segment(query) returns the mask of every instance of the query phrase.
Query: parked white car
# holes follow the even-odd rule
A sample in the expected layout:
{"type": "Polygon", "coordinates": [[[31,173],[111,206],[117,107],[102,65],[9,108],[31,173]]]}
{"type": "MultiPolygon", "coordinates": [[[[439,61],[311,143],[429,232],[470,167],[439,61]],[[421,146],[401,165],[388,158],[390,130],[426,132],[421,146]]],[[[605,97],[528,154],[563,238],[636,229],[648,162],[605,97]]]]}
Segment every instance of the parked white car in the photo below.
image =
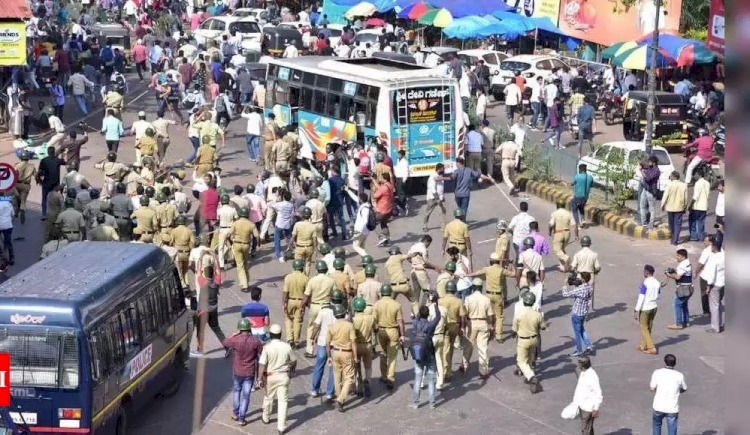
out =
{"type": "Polygon", "coordinates": [[[471,49],[469,50],[463,50],[458,52],[459,59],[465,64],[470,67],[474,67],[477,61],[482,60],[488,66],[491,76],[498,75],[500,71],[500,63],[510,57],[508,54],[499,51],[479,49],[471,49]]]}
{"type": "MultiPolygon", "coordinates": [[[[595,184],[602,186],[606,183],[604,173],[607,162],[612,155],[615,161],[623,161],[628,168],[633,170],[633,178],[627,182],[627,187],[634,192],[638,191],[642,178],[639,168],[640,163],[647,159],[644,141],[617,141],[603,144],[592,154],[582,157],[578,163],[587,165],[587,170],[593,177],[595,184]],[[620,155],[614,158],[615,153],[620,155]]],[[[669,176],[675,169],[671,157],[665,148],[660,146],[653,146],[653,154],[657,159],[660,172],[659,186],[661,190],[665,189],[669,181],[669,176]]]]}
{"type": "Polygon", "coordinates": [[[219,16],[208,18],[194,33],[197,44],[204,44],[208,41],[220,41],[223,34],[228,33],[234,30],[242,38],[241,48],[247,50],[260,50],[262,38],[261,29],[257,22],[254,18],[250,17],[241,18],[232,16],[219,16]]]}
{"type": "Polygon", "coordinates": [[[269,14],[266,9],[258,8],[237,8],[231,15],[239,18],[243,18],[247,17],[254,18],[261,26],[269,22],[269,14]]]}
{"type": "Polygon", "coordinates": [[[219,37],[224,33],[228,32],[230,24],[240,20],[240,17],[226,15],[220,16],[212,17],[203,22],[193,33],[194,38],[198,44],[206,44],[207,41],[214,40],[219,37]]]}
{"type": "Polygon", "coordinates": [[[506,59],[501,62],[499,66],[499,74],[492,76],[490,90],[495,100],[500,100],[504,99],[504,88],[515,78],[516,72],[520,72],[522,76],[526,79],[527,83],[536,80],[537,75],[546,78],[552,74],[553,70],[568,66],[563,61],[553,56],[545,55],[518,55],[506,59]]]}

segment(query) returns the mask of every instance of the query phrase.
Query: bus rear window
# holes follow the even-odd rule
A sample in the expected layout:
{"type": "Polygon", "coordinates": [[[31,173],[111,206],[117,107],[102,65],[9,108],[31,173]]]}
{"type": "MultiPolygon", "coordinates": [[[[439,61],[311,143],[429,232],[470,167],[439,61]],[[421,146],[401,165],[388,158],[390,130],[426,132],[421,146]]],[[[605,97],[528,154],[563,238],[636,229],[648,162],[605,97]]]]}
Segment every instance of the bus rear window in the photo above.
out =
{"type": "Polygon", "coordinates": [[[79,387],[79,350],[75,331],[39,331],[27,329],[11,329],[5,328],[0,330],[0,353],[9,353],[11,357],[10,366],[10,383],[14,386],[42,387],[68,389],[75,389],[79,387]]]}

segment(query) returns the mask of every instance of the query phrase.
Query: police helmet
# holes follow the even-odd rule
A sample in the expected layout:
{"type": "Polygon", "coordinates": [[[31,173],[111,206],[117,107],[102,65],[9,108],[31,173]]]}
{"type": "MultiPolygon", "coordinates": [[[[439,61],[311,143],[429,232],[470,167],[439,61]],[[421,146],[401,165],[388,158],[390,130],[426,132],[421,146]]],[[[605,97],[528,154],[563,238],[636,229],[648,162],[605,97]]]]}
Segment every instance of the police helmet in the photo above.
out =
{"type": "Polygon", "coordinates": [[[238,211],[238,215],[239,217],[248,218],[249,216],[249,211],[247,207],[241,207],[238,211]]]}
{"type": "Polygon", "coordinates": [[[145,196],[141,196],[139,201],[141,206],[148,206],[150,202],[150,200],[147,196],[143,195],[145,196]]]}
{"type": "Polygon", "coordinates": [[[525,306],[532,306],[536,302],[536,298],[535,294],[527,289],[526,288],[527,291],[521,294],[521,298],[525,306]]]}
{"type": "Polygon", "coordinates": [[[227,195],[225,194],[220,197],[220,201],[222,205],[226,205],[229,204],[230,200],[230,197],[227,195]]]}
{"type": "Polygon", "coordinates": [[[388,251],[388,253],[391,255],[396,255],[401,254],[401,251],[399,247],[394,245],[393,247],[392,245],[388,251]]]}
{"type": "Polygon", "coordinates": [[[320,273],[325,273],[328,271],[328,267],[325,261],[321,260],[318,260],[316,263],[316,271],[320,273]]]}
{"type": "Polygon", "coordinates": [[[444,270],[453,273],[455,273],[456,269],[456,263],[453,261],[449,261],[445,263],[444,270]]]}
{"type": "Polygon", "coordinates": [[[362,263],[366,265],[369,264],[373,264],[374,261],[372,256],[368,254],[362,257],[362,263]]]}
{"type": "Polygon", "coordinates": [[[451,280],[447,282],[446,281],[445,290],[448,293],[455,293],[457,290],[457,286],[455,281],[451,280]]]}
{"type": "Polygon", "coordinates": [[[345,301],[345,296],[343,292],[342,291],[338,289],[334,289],[331,293],[331,302],[335,304],[338,304],[343,303],[344,299],[345,301]]]}
{"type": "Polygon", "coordinates": [[[364,273],[366,277],[374,277],[376,273],[376,268],[375,266],[371,264],[367,264],[364,269],[364,273]]]}
{"type": "Polygon", "coordinates": [[[308,196],[309,199],[315,199],[319,198],[319,193],[317,189],[310,189],[308,196]]]}
{"type": "Polygon", "coordinates": [[[145,130],[145,132],[146,136],[153,137],[155,134],[155,130],[152,128],[150,127],[145,130]]]}
{"type": "Polygon", "coordinates": [[[187,220],[185,216],[179,215],[181,216],[177,216],[175,220],[176,225],[187,225],[187,220]]]}
{"type": "Polygon", "coordinates": [[[300,259],[297,259],[293,261],[292,266],[293,270],[298,271],[302,271],[304,268],[304,261],[300,259]]]}
{"type": "Polygon", "coordinates": [[[302,219],[306,219],[304,220],[310,219],[312,214],[312,210],[308,207],[303,207],[300,214],[301,214],[302,219]]]}
{"type": "Polygon", "coordinates": [[[70,208],[75,206],[75,200],[72,198],[66,198],[64,204],[66,208],[70,208]]]}
{"type": "Polygon", "coordinates": [[[592,243],[590,236],[586,235],[585,235],[581,237],[580,242],[581,246],[586,247],[590,247],[592,243]]]}
{"type": "Polygon", "coordinates": [[[247,332],[251,331],[251,325],[249,320],[245,318],[241,318],[238,322],[237,327],[239,331],[247,332]]]}
{"type": "Polygon", "coordinates": [[[345,317],[347,313],[346,309],[343,305],[339,304],[334,304],[332,308],[333,314],[336,319],[340,319],[345,317]]]}
{"type": "Polygon", "coordinates": [[[324,255],[330,253],[331,251],[331,246],[327,243],[322,243],[319,247],[319,252],[324,255]]]}
{"type": "Polygon", "coordinates": [[[333,251],[334,257],[338,259],[344,259],[346,255],[346,251],[344,248],[340,247],[336,247],[333,251]]]}
{"type": "Polygon", "coordinates": [[[353,300],[352,305],[354,311],[357,312],[362,312],[365,310],[366,306],[366,302],[363,298],[359,297],[358,297],[353,300]]]}
{"type": "Polygon", "coordinates": [[[386,283],[381,285],[380,292],[381,296],[391,296],[392,294],[392,288],[390,284],[386,283]]]}
{"type": "Polygon", "coordinates": [[[474,278],[472,281],[472,286],[473,290],[481,290],[484,284],[484,281],[480,278],[474,278]]]}
{"type": "Polygon", "coordinates": [[[156,196],[156,200],[160,203],[163,203],[167,201],[167,197],[163,192],[159,192],[156,196]]]}
{"type": "Polygon", "coordinates": [[[464,210],[461,208],[456,208],[453,214],[455,218],[460,218],[465,216],[464,210]]]}
{"type": "Polygon", "coordinates": [[[154,187],[150,186],[148,186],[147,188],[146,186],[145,192],[144,192],[147,197],[152,198],[153,198],[156,192],[154,187]]]}
{"type": "Polygon", "coordinates": [[[529,236],[530,237],[526,237],[523,241],[523,244],[524,248],[533,248],[535,245],[535,241],[533,237],[529,236]]]}
{"type": "Polygon", "coordinates": [[[385,154],[382,152],[377,152],[375,156],[376,161],[379,162],[383,162],[385,158],[385,154]]]}

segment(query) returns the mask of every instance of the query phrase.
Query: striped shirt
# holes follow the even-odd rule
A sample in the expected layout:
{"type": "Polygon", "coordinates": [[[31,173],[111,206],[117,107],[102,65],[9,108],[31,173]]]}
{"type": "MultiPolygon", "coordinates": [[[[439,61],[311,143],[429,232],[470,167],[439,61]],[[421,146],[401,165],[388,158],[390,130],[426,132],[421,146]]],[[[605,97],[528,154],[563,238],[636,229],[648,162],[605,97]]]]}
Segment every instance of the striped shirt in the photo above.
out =
{"type": "Polygon", "coordinates": [[[573,297],[574,300],[571,312],[574,316],[584,317],[588,314],[589,308],[589,301],[590,301],[593,289],[590,283],[585,283],[576,287],[563,287],[562,292],[563,296],[568,297],[573,297]]]}

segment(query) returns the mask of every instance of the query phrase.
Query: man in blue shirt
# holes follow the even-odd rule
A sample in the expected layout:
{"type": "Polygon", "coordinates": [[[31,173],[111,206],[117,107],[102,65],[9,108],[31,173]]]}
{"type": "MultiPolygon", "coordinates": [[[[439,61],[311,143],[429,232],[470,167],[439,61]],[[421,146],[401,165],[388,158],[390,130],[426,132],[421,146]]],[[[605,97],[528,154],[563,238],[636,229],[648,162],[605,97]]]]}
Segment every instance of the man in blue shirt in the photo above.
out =
{"type": "Polygon", "coordinates": [[[585,96],[583,105],[578,109],[577,116],[579,130],[578,133],[578,138],[579,154],[582,154],[584,140],[588,140],[590,141],[593,136],[592,128],[595,115],[595,109],[590,103],[589,98],[585,96]]]}
{"type": "Polygon", "coordinates": [[[331,167],[328,182],[331,193],[330,200],[326,208],[329,220],[328,227],[331,231],[333,237],[337,237],[336,223],[341,229],[341,240],[347,240],[348,238],[344,217],[345,191],[345,180],[341,176],[337,167],[331,167]]]}
{"type": "Polygon", "coordinates": [[[579,172],[574,177],[571,184],[573,187],[574,192],[571,204],[572,214],[577,225],[582,225],[584,221],[584,208],[587,202],[593,182],[593,177],[587,173],[587,164],[579,164],[579,172]]]}
{"type": "Polygon", "coordinates": [[[484,136],[478,131],[474,125],[469,125],[466,138],[467,154],[467,165],[472,171],[481,172],[482,151],[482,147],[484,143],[484,136]]]}
{"type": "Polygon", "coordinates": [[[490,177],[483,175],[478,171],[464,166],[464,158],[456,158],[456,169],[451,175],[451,179],[455,181],[454,197],[458,208],[462,209],[464,213],[464,217],[468,215],[468,209],[470,197],[471,184],[472,180],[478,180],[480,183],[484,180],[491,182],[494,182],[490,177]]]}
{"type": "Polygon", "coordinates": [[[119,146],[120,139],[125,133],[123,125],[121,120],[115,117],[113,109],[107,109],[107,116],[103,119],[101,132],[105,137],[106,144],[109,152],[117,153],[119,146]]]}
{"type": "Polygon", "coordinates": [[[430,296],[431,303],[434,309],[434,319],[428,320],[431,309],[427,305],[420,307],[417,319],[414,320],[413,327],[413,338],[410,347],[411,355],[414,360],[415,374],[412,397],[412,407],[416,409],[419,405],[420,393],[422,383],[423,373],[426,373],[426,377],[428,389],[428,401],[431,408],[435,408],[436,374],[437,371],[435,349],[433,343],[433,336],[438,325],[441,319],[441,313],[437,303],[437,294],[433,292],[430,296]],[[422,346],[425,348],[419,350],[416,346],[422,346]]]}
{"type": "Polygon", "coordinates": [[[253,286],[249,289],[251,297],[251,302],[244,305],[241,310],[241,317],[250,321],[252,334],[264,343],[267,339],[267,328],[270,324],[270,311],[267,305],[260,302],[262,294],[262,289],[257,286],[253,286]]]}
{"type": "Polygon", "coordinates": [[[160,62],[163,56],[163,50],[160,44],[160,41],[155,41],[154,44],[149,51],[148,55],[148,59],[151,65],[152,71],[156,72],[160,71],[160,62]]]}
{"type": "Polygon", "coordinates": [[[692,83],[688,77],[685,77],[674,85],[674,93],[680,95],[686,96],[690,96],[691,90],[693,86],[692,83]]]}

